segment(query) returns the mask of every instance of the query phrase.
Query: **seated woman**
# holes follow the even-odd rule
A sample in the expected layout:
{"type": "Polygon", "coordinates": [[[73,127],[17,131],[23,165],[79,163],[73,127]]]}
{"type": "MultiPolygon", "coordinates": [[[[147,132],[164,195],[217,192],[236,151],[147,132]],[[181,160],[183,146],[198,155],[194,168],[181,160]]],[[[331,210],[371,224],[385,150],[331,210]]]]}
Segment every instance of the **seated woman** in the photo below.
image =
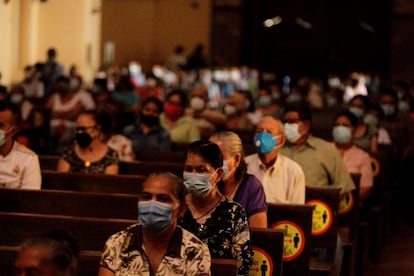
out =
{"type": "Polygon", "coordinates": [[[369,153],[374,153],[378,151],[378,129],[372,125],[366,123],[364,119],[367,112],[370,108],[370,102],[368,96],[360,95],[356,95],[349,101],[348,106],[348,110],[356,116],[358,120],[358,124],[355,128],[353,138],[353,143],[357,146],[369,153]]]}
{"type": "Polygon", "coordinates": [[[371,165],[371,160],[369,154],[356,146],[353,142],[353,135],[358,124],[358,119],[354,114],[346,110],[337,114],[335,118],[332,133],[334,143],[340,154],[349,173],[357,173],[361,174],[360,183],[360,199],[364,200],[368,197],[373,185],[373,173],[371,165]]]}
{"type": "Polygon", "coordinates": [[[97,174],[118,174],[119,168],[119,158],[117,152],[112,149],[107,145],[106,141],[110,131],[110,121],[104,113],[98,113],[94,111],[84,111],[77,117],[76,124],[76,137],[74,142],[67,148],[58,162],[57,171],[64,172],[99,173],[97,174]]]}
{"type": "Polygon", "coordinates": [[[247,173],[247,165],[244,160],[243,145],[239,136],[235,133],[231,131],[222,131],[211,136],[209,140],[217,144],[221,150],[224,159],[223,164],[224,175],[222,180],[219,184],[220,191],[229,199],[240,203],[246,210],[249,223],[249,227],[267,228],[267,207],[264,189],[259,179],[252,175],[247,173]]]}
{"type": "Polygon", "coordinates": [[[189,207],[184,215],[178,223],[184,228],[195,234],[203,241],[207,243],[212,258],[217,258],[236,259],[242,261],[238,275],[248,275],[250,266],[252,261],[252,252],[248,222],[245,210],[240,204],[225,197],[218,189],[218,185],[222,178],[224,173],[223,168],[223,157],[217,144],[207,141],[195,141],[189,145],[183,173],[184,183],[189,192],[185,199],[189,207]]]}
{"type": "Polygon", "coordinates": [[[184,91],[180,90],[173,90],[166,96],[166,100],[164,104],[164,112],[160,116],[160,124],[169,132],[172,142],[178,144],[188,144],[192,142],[200,139],[200,133],[195,120],[191,117],[185,114],[185,109],[188,104],[188,100],[187,96],[184,91]]]}

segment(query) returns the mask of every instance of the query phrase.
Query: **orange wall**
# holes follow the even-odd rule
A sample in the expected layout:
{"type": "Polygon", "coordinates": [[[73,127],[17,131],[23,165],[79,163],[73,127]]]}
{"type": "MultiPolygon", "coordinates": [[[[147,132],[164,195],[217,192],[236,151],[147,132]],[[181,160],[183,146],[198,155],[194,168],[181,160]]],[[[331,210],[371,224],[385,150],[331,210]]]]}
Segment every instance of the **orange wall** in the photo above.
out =
{"type": "Polygon", "coordinates": [[[143,70],[148,70],[152,64],[165,61],[172,52],[175,45],[180,44],[184,45],[189,53],[198,42],[205,43],[207,55],[209,51],[211,7],[211,0],[205,0],[192,1],[186,0],[103,0],[102,43],[112,40],[115,44],[115,50],[114,63],[118,65],[125,65],[130,60],[139,60],[143,66],[143,70]],[[191,4],[196,1],[199,5],[197,9],[193,9],[191,4]]]}

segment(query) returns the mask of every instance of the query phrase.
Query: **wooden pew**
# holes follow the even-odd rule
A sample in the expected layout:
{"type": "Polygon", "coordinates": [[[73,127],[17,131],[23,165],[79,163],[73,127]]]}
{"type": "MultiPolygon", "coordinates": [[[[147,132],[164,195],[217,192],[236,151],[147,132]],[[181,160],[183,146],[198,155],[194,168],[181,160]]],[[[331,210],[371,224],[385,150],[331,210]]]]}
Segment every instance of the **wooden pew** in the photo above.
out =
{"type": "MultiPolygon", "coordinates": [[[[101,257],[101,251],[90,251],[82,250],[79,255],[78,272],[78,276],[89,276],[98,274],[100,257],[101,257]]],[[[211,261],[211,268],[212,276],[220,276],[224,275],[229,276],[236,276],[238,268],[238,261],[231,259],[219,259],[213,258],[211,261]]],[[[18,246],[0,246],[0,275],[12,275],[11,273],[12,265],[15,259],[18,250],[18,246]]]]}
{"type": "Polygon", "coordinates": [[[358,239],[360,232],[360,220],[359,211],[360,201],[359,197],[360,187],[360,182],[361,174],[350,174],[356,187],[357,188],[345,194],[341,194],[339,212],[339,229],[338,227],[339,234],[343,242],[342,247],[343,251],[342,272],[343,275],[352,275],[355,273],[356,263],[363,259],[364,247],[363,248],[364,240],[362,239],[358,239]]]}
{"type": "Polygon", "coordinates": [[[282,262],[283,254],[284,234],[281,230],[269,228],[251,228],[250,231],[252,247],[254,255],[253,256],[253,262],[250,268],[250,275],[263,275],[262,272],[267,273],[264,275],[282,275],[282,262]]]}
{"type": "Polygon", "coordinates": [[[58,190],[33,190],[11,189],[0,189],[0,211],[5,212],[19,212],[24,213],[49,214],[88,217],[95,217],[125,219],[137,219],[137,203],[138,195],[98,193],[88,192],[82,192],[58,190]]]}
{"type": "Polygon", "coordinates": [[[340,196],[340,188],[326,187],[312,187],[306,186],[305,204],[315,206],[313,213],[312,228],[312,248],[322,248],[327,250],[327,257],[325,261],[312,258],[310,263],[311,275],[333,275],[336,269],[335,262],[338,233],[338,216],[340,196]]]}
{"type": "Polygon", "coordinates": [[[112,234],[117,232],[138,221],[136,220],[98,218],[65,216],[59,215],[24,213],[4,212],[0,212],[0,225],[2,225],[0,239],[0,245],[6,245],[17,246],[24,238],[32,236],[38,236],[53,230],[64,230],[73,236],[78,242],[81,249],[84,250],[101,251],[107,238],[112,234]]]}
{"type": "Polygon", "coordinates": [[[166,162],[171,162],[175,163],[179,162],[184,163],[186,158],[186,151],[181,150],[171,151],[167,151],[145,150],[141,150],[136,153],[136,160],[139,161],[153,161],[157,162],[161,161],[166,162]]]}
{"type": "Polygon", "coordinates": [[[285,204],[268,204],[268,224],[269,228],[273,228],[280,229],[286,233],[284,240],[283,265],[283,275],[309,275],[309,264],[311,249],[311,238],[312,220],[313,206],[307,205],[285,204]],[[299,238],[297,246],[295,244],[295,237],[299,238]]]}
{"type": "MultiPolygon", "coordinates": [[[[122,160],[119,164],[119,174],[121,175],[125,174],[132,175],[143,175],[145,176],[152,172],[159,171],[169,171],[179,176],[182,176],[182,174],[185,160],[183,156],[185,154],[181,151],[182,152],[174,152],[164,155],[159,152],[152,157],[146,156],[150,160],[132,161],[127,162],[122,160]],[[177,158],[175,160],[172,158],[177,158]]],[[[58,161],[60,157],[55,155],[40,155],[39,160],[42,171],[56,171],[58,161]]]]}
{"type": "Polygon", "coordinates": [[[161,161],[138,161],[124,162],[120,162],[119,167],[119,173],[122,175],[147,175],[153,172],[164,171],[168,171],[175,174],[180,177],[182,177],[184,165],[184,161],[171,162],[161,161]]]}
{"type": "Polygon", "coordinates": [[[58,190],[67,190],[85,192],[114,193],[137,194],[141,191],[143,182],[146,176],[138,175],[109,175],[93,174],[71,173],[62,173],[54,171],[42,171],[42,189],[51,190],[49,189],[58,190]]]}

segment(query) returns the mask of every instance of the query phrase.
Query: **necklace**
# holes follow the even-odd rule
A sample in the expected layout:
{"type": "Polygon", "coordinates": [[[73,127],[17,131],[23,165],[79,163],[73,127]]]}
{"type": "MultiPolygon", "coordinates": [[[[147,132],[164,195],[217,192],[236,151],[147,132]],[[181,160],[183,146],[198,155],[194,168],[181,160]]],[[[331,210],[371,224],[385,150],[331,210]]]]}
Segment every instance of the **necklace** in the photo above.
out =
{"type": "Polygon", "coordinates": [[[193,219],[198,220],[202,218],[208,214],[216,207],[217,207],[220,202],[221,202],[223,195],[221,195],[218,201],[209,209],[203,214],[200,216],[196,218],[193,219]]]}

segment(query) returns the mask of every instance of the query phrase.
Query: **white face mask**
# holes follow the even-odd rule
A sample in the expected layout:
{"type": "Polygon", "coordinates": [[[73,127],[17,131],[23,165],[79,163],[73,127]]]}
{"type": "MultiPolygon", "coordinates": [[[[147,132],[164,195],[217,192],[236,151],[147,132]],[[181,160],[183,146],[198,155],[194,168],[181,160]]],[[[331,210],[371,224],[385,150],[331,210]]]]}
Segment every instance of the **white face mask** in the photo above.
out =
{"type": "Polygon", "coordinates": [[[7,142],[8,138],[6,138],[6,134],[13,128],[10,128],[10,129],[6,131],[7,130],[0,130],[0,146],[2,146],[7,142]]]}
{"type": "Polygon", "coordinates": [[[224,113],[227,115],[234,115],[237,111],[236,107],[232,105],[226,104],[224,108],[224,113]]]}
{"type": "Polygon", "coordinates": [[[284,129],[286,138],[290,143],[294,143],[300,139],[301,135],[299,132],[299,125],[296,123],[285,123],[284,125],[284,129]]]}
{"type": "Polygon", "coordinates": [[[194,97],[190,100],[190,104],[191,108],[192,108],[197,111],[201,111],[205,106],[205,103],[203,99],[199,97],[194,97]]]}

